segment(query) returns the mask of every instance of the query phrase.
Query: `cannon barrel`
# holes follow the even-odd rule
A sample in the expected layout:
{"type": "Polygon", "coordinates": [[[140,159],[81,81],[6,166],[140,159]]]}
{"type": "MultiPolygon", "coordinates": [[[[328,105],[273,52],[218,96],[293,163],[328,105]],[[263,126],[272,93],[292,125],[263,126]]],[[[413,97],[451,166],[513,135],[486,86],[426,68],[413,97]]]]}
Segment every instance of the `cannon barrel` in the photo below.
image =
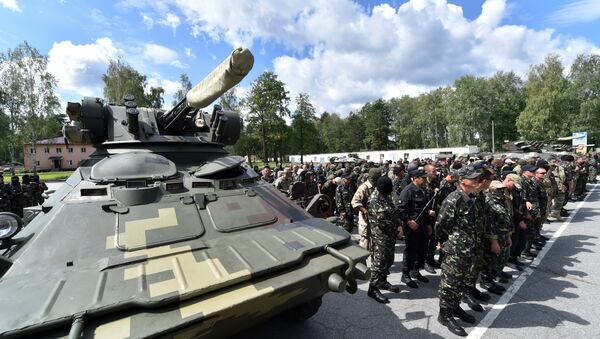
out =
{"type": "Polygon", "coordinates": [[[248,48],[239,47],[234,50],[230,56],[226,59],[214,70],[197,85],[188,92],[186,98],[189,106],[196,108],[202,108],[207,106],[241,81],[249,72],[253,68],[254,57],[248,48]]]}
{"type": "Polygon", "coordinates": [[[187,93],[186,97],[168,112],[160,117],[159,123],[164,130],[173,132],[182,129],[188,120],[193,120],[197,110],[207,106],[241,81],[249,72],[253,68],[254,57],[248,48],[238,47],[216,68],[198,84],[187,93]]]}

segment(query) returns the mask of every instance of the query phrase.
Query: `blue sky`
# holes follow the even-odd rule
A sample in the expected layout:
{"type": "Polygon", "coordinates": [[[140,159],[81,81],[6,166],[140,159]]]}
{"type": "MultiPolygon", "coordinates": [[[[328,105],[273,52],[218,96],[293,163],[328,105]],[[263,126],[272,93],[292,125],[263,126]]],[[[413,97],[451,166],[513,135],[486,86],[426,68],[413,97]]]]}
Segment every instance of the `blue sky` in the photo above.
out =
{"type": "Polygon", "coordinates": [[[600,0],[567,1],[501,0],[474,1],[418,0],[405,1],[299,0],[179,0],[173,1],[149,0],[95,1],[67,0],[0,0],[0,52],[15,47],[25,40],[49,57],[49,69],[59,79],[58,93],[63,101],[79,101],[83,95],[102,96],[102,76],[110,59],[119,57],[146,75],[151,86],[163,86],[166,90],[166,106],[170,105],[172,93],[177,89],[179,74],[186,72],[194,84],[200,80],[238,45],[243,44],[253,50],[256,62],[253,70],[238,88],[241,96],[248,90],[252,81],[265,70],[275,71],[294,97],[301,92],[308,92],[319,113],[325,110],[345,115],[371,100],[418,94],[439,86],[451,84],[457,77],[466,74],[487,76],[499,71],[514,71],[525,77],[530,64],[542,62],[547,53],[560,54],[567,68],[578,53],[600,53],[600,0]]]}

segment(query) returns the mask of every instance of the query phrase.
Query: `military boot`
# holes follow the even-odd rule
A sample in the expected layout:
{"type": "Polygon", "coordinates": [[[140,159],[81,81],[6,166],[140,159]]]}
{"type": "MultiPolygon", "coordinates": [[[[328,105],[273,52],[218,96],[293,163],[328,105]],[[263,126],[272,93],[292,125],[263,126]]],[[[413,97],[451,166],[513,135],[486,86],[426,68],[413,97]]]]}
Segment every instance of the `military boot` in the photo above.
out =
{"type": "Polygon", "coordinates": [[[473,287],[468,287],[467,290],[467,292],[471,294],[475,299],[486,302],[490,300],[491,296],[488,294],[484,292],[479,291],[477,288],[473,287]]]}
{"type": "Polygon", "coordinates": [[[472,310],[479,312],[483,312],[484,309],[483,308],[475,299],[470,293],[464,293],[463,296],[462,301],[466,303],[472,310]]]}
{"type": "Polygon", "coordinates": [[[468,334],[466,332],[453,317],[452,311],[448,309],[444,308],[440,308],[440,311],[438,317],[438,322],[448,328],[453,334],[464,337],[468,334]]]}
{"type": "Polygon", "coordinates": [[[424,283],[428,283],[429,281],[430,280],[422,275],[421,274],[418,269],[416,269],[411,271],[410,272],[410,276],[412,279],[416,279],[424,283]]]}
{"type": "Polygon", "coordinates": [[[414,288],[418,288],[418,287],[417,283],[413,280],[411,278],[409,274],[410,273],[403,272],[401,277],[401,281],[407,285],[409,287],[414,288]]]}
{"type": "Polygon", "coordinates": [[[428,262],[427,261],[424,265],[424,270],[431,274],[436,274],[435,268],[428,262]]]}
{"type": "Polygon", "coordinates": [[[476,322],[476,318],[465,311],[459,306],[455,309],[454,314],[454,315],[460,319],[461,320],[468,323],[472,324],[476,322]]]}
{"type": "Polygon", "coordinates": [[[499,295],[503,294],[506,290],[503,286],[496,284],[493,280],[489,279],[485,278],[487,279],[482,279],[481,283],[480,281],[480,286],[490,292],[499,295]]]}
{"type": "Polygon", "coordinates": [[[372,298],[376,301],[380,303],[386,304],[390,302],[388,298],[382,294],[380,290],[374,285],[370,284],[368,290],[367,295],[372,298]]]}
{"type": "Polygon", "coordinates": [[[400,292],[400,288],[397,286],[393,285],[386,280],[385,281],[381,281],[376,284],[376,286],[378,289],[390,291],[395,293],[399,293],[400,292]]]}

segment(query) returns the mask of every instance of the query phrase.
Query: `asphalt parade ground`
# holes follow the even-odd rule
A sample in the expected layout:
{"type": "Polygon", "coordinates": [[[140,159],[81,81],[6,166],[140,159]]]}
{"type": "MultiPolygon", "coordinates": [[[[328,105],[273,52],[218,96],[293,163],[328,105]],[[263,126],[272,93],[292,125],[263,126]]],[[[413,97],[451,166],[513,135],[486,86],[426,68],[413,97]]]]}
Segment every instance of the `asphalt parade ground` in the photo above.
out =
{"type": "MultiPolygon", "coordinates": [[[[568,203],[566,207],[571,211],[570,217],[561,222],[546,223],[541,233],[551,238],[535,260],[529,262],[522,272],[505,268],[513,277],[509,283],[504,285],[508,290],[501,296],[492,295],[491,301],[484,305],[484,312],[480,313],[470,310],[464,302],[461,307],[476,317],[477,321],[474,325],[461,322],[472,339],[487,338],[600,338],[600,185],[587,184],[588,193],[584,201],[568,203]]],[[[367,283],[359,284],[359,290],[355,295],[331,293],[325,295],[319,312],[309,320],[299,323],[293,323],[277,317],[238,334],[238,338],[387,338],[395,337],[416,338],[441,338],[456,337],[437,322],[438,309],[437,288],[440,278],[439,274],[432,275],[422,271],[431,281],[427,284],[419,282],[419,289],[411,289],[400,282],[403,242],[397,242],[395,263],[391,270],[390,282],[402,288],[400,293],[383,292],[392,301],[386,305],[377,303],[366,295],[367,283]]]]}

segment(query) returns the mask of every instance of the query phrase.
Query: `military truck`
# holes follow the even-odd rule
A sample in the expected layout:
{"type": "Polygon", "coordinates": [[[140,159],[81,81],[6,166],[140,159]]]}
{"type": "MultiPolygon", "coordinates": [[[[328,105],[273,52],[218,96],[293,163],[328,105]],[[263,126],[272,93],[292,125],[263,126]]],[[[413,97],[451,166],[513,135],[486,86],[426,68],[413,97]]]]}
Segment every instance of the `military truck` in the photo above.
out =
{"type": "Polygon", "coordinates": [[[249,50],[239,47],[170,111],[138,107],[134,96],[125,95],[121,105],[107,105],[100,98],[86,97],[81,102],[68,104],[67,113],[74,123],[63,130],[69,143],[93,143],[97,149],[41,207],[37,216],[25,227],[18,215],[0,213],[0,336],[110,338],[226,336],[280,313],[299,320],[308,318],[318,311],[323,294],[330,291],[356,293],[358,280],[367,280],[370,272],[365,263],[368,253],[352,243],[349,234],[323,219],[313,217],[262,180],[241,157],[228,154],[224,146],[234,144],[240,136],[241,120],[238,113],[226,111],[215,105],[210,114],[201,110],[242,80],[252,67],[254,58],[249,50]]]}

